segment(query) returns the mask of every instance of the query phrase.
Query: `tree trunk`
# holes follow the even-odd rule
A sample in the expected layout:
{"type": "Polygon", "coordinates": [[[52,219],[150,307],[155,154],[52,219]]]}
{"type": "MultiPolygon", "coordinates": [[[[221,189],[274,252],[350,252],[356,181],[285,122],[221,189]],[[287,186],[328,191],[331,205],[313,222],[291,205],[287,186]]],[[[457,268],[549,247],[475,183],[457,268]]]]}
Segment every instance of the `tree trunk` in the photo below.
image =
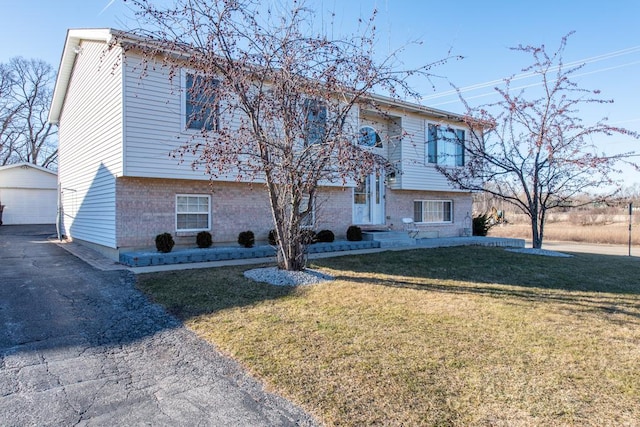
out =
{"type": "Polygon", "coordinates": [[[539,224],[537,212],[531,215],[532,237],[532,247],[535,249],[540,249],[542,245],[542,236],[539,224]]]}
{"type": "Polygon", "coordinates": [[[278,265],[281,269],[293,271],[302,271],[306,266],[306,248],[299,239],[293,238],[291,239],[283,239],[279,243],[280,245],[278,253],[278,265]]]}
{"type": "Polygon", "coordinates": [[[278,246],[277,253],[277,263],[279,268],[284,270],[295,271],[303,270],[306,266],[306,246],[300,228],[299,216],[298,212],[299,208],[299,203],[297,198],[292,200],[289,189],[285,187],[273,184],[271,177],[267,174],[266,178],[267,184],[267,188],[271,205],[271,211],[274,222],[276,233],[276,242],[278,246]],[[290,206],[284,206],[279,200],[291,199],[292,201],[290,206]]]}
{"type": "Polygon", "coordinates": [[[535,249],[541,249],[542,244],[542,240],[539,233],[537,229],[537,227],[535,227],[532,237],[532,247],[535,249]]]}

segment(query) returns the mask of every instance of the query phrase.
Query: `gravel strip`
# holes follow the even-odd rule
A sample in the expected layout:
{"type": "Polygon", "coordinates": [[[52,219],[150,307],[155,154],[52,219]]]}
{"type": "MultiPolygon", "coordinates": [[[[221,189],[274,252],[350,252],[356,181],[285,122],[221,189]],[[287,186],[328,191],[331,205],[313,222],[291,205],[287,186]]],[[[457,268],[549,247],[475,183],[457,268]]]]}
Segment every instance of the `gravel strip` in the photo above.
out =
{"type": "Polygon", "coordinates": [[[525,248],[519,249],[521,248],[507,248],[506,250],[510,252],[522,253],[536,255],[556,257],[572,257],[572,255],[567,254],[559,252],[541,249],[525,248]]]}
{"type": "Polygon", "coordinates": [[[255,281],[264,282],[274,285],[281,286],[293,286],[317,284],[328,281],[334,280],[334,277],[322,273],[314,270],[308,269],[301,271],[289,271],[280,269],[276,267],[268,267],[264,268],[259,268],[245,271],[244,276],[255,281]]]}

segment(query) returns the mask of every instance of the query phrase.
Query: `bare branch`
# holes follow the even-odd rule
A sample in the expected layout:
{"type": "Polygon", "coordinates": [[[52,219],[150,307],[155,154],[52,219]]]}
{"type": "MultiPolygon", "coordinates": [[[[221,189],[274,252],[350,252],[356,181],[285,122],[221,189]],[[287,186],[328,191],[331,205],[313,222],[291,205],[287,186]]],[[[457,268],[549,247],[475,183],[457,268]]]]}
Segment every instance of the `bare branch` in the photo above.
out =
{"type": "Polygon", "coordinates": [[[263,181],[268,192],[283,268],[299,269],[304,267],[304,247],[300,226],[311,210],[319,187],[328,183],[348,183],[387,166],[386,162],[358,144],[358,108],[364,104],[373,109],[380,108],[369,98],[373,92],[382,92],[394,98],[419,96],[407,83],[410,76],[430,77],[430,70],[448,59],[410,70],[395,69],[398,51],[379,61],[375,60],[375,13],[362,23],[361,32],[335,39],[323,34],[313,34],[313,12],[301,1],[295,1],[289,10],[276,11],[272,8],[261,7],[258,0],[209,1],[205,0],[177,0],[172,7],[158,7],[146,0],[127,0],[137,8],[142,29],[132,31],[141,41],[129,47],[142,56],[141,77],[151,67],[163,66],[176,85],[184,75],[191,76],[185,95],[191,99],[208,100],[195,109],[187,125],[204,124],[174,155],[177,159],[195,155],[194,167],[203,167],[212,177],[231,176],[240,181],[263,181]]]}
{"type": "Polygon", "coordinates": [[[43,166],[51,166],[55,168],[56,151],[55,130],[47,121],[47,113],[51,102],[53,81],[55,74],[51,66],[40,60],[27,60],[23,58],[17,57],[10,60],[8,64],[0,64],[0,161],[4,164],[24,161],[43,166]]]}
{"type": "Polygon", "coordinates": [[[523,72],[539,78],[540,86],[533,89],[515,91],[511,89],[512,78],[505,79],[504,86],[495,89],[500,98],[497,102],[473,108],[459,95],[467,109],[466,121],[470,124],[482,122],[484,134],[465,142],[465,150],[470,161],[466,168],[439,168],[449,180],[460,188],[487,192],[515,205],[531,218],[533,247],[540,247],[543,240],[544,221],[548,210],[570,206],[580,197],[589,192],[618,185],[613,177],[618,163],[624,162],[638,166],[630,160],[634,153],[625,153],[609,156],[597,153],[591,139],[617,135],[638,138],[638,134],[622,128],[609,125],[605,118],[591,125],[584,124],[579,114],[580,107],[591,104],[605,104],[613,102],[599,97],[599,91],[582,88],[570,79],[583,65],[565,67],[562,59],[570,34],[562,38],[557,51],[548,54],[545,46],[518,46],[511,50],[531,55],[533,61],[523,72]]]}

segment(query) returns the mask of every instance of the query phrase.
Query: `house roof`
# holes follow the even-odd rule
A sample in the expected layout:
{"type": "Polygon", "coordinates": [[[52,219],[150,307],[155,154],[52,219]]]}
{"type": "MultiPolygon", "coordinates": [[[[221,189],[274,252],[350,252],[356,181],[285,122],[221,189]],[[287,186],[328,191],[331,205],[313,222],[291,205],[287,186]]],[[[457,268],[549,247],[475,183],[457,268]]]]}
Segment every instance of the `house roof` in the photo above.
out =
{"type": "Polygon", "coordinates": [[[79,47],[82,40],[100,41],[109,43],[116,33],[121,33],[109,28],[95,29],[68,29],[56,80],[53,97],[48,118],[49,123],[58,124],[68,86],[75,62],[76,57],[79,52],[79,47]]]}
{"type": "MultiPolygon", "coordinates": [[[[116,37],[119,43],[127,42],[133,44],[144,43],[144,39],[128,32],[107,28],[95,28],[91,29],[68,29],[56,81],[53,97],[48,118],[48,123],[58,124],[75,62],[81,41],[85,40],[92,41],[101,41],[108,45],[116,37]]],[[[369,96],[370,101],[383,105],[426,114],[448,120],[462,120],[463,115],[433,108],[376,94],[369,96]]]]}
{"type": "Polygon", "coordinates": [[[51,174],[55,176],[57,176],[56,172],[41,166],[37,165],[27,162],[22,162],[18,163],[1,166],[0,167],[0,172],[14,168],[26,168],[24,169],[30,168],[51,174]]]}

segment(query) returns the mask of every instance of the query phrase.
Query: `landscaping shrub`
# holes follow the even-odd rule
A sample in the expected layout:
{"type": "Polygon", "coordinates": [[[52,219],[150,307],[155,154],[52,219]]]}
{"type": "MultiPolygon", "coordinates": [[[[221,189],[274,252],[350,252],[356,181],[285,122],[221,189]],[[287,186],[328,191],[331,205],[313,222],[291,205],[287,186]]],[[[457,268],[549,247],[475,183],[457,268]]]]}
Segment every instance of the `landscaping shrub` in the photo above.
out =
{"type": "Polygon", "coordinates": [[[164,253],[170,253],[175,244],[173,237],[170,233],[165,232],[160,234],[156,236],[155,241],[156,247],[158,251],[164,253]]]}
{"type": "Polygon", "coordinates": [[[277,230],[273,229],[269,231],[268,236],[268,241],[270,245],[275,246],[277,245],[276,236],[276,231],[277,230]]]}
{"type": "Polygon", "coordinates": [[[348,241],[361,241],[362,239],[362,231],[360,227],[353,225],[349,227],[348,227],[346,235],[348,241]]]}
{"type": "Polygon", "coordinates": [[[309,229],[304,229],[300,231],[302,238],[302,243],[306,245],[313,244],[317,242],[317,238],[316,234],[313,230],[309,229]]]}
{"type": "Polygon", "coordinates": [[[318,242],[323,242],[330,243],[334,241],[335,237],[334,233],[330,230],[321,230],[316,234],[316,238],[318,242]]]}
{"type": "Polygon", "coordinates": [[[197,246],[200,248],[207,248],[211,246],[212,244],[212,237],[210,233],[206,231],[202,231],[197,234],[196,239],[197,246]]]}
{"type": "Polygon", "coordinates": [[[247,248],[250,248],[254,246],[255,242],[255,237],[253,232],[249,230],[250,231],[244,231],[239,233],[238,238],[238,243],[243,246],[247,248]]]}
{"type": "Polygon", "coordinates": [[[490,218],[487,214],[483,214],[473,218],[473,236],[487,236],[488,232],[492,226],[490,223],[490,218]]]}

